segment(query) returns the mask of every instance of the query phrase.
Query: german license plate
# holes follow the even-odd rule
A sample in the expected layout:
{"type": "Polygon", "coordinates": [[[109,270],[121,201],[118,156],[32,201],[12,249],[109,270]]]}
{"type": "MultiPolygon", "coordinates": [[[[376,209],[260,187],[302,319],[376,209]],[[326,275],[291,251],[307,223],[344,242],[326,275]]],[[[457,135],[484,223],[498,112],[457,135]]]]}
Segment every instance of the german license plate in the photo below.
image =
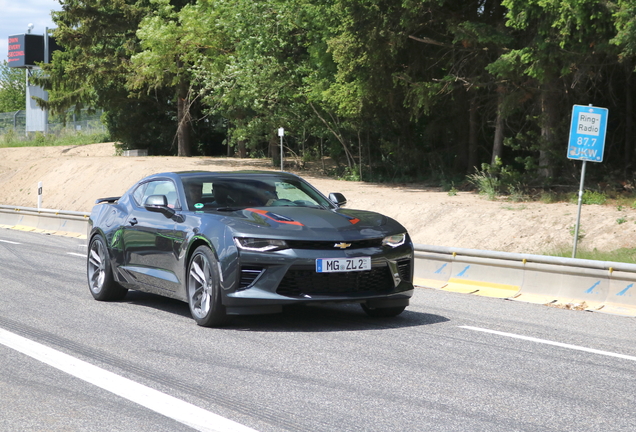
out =
{"type": "Polygon", "coordinates": [[[316,272],[322,273],[325,272],[338,272],[361,271],[366,271],[371,270],[371,257],[357,257],[355,258],[340,258],[316,259],[316,272]]]}

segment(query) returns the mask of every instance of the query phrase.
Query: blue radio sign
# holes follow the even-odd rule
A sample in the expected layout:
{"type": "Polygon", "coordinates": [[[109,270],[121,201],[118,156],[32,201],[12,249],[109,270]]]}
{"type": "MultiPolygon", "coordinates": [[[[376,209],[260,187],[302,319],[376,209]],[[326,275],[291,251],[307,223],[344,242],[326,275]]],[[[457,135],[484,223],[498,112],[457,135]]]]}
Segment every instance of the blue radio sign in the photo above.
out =
{"type": "Polygon", "coordinates": [[[596,162],[602,162],[604,150],[608,113],[608,109],[590,106],[574,105],[572,113],[568,154],[568,159],[582,160],[596,162]]]}

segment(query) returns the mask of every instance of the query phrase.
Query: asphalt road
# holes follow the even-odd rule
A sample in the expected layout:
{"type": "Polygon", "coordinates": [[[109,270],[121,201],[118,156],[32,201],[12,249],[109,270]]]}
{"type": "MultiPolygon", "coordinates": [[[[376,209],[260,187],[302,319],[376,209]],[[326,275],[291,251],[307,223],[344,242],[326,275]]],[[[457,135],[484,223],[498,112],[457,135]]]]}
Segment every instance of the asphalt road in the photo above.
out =
{"type": "Polygon", "coordinates": [[[632,318],[550,308],[542,306],[419,288],[408,310],[395,319],[370,319],[356,306],[332,306],[292,309],[281,315],[241,317],[224,329],[200,328],[190,319],[187,304],[132,291],[123,302],[103,303],[93,300],[86,285],[83,241],[0,229],[0,431],[172,431],[213,430],[302,431],[633,431],[636,427],[636,321],[632,318]],[[38,354],[25,354],[6,340],[16,340],[38,354]],[[224,418],[237,424],[222,423],[224,418]]]}

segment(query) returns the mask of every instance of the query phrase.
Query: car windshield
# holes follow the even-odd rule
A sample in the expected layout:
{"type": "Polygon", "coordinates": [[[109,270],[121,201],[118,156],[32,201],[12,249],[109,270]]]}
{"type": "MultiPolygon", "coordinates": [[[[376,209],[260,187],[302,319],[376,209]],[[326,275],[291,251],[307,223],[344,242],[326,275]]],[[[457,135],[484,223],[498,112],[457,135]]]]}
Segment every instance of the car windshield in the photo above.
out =
{"type": "Polygon", "coordinates": [[[284,206],[330,208],[332,204],[305,182],[299,179],[280,177],[274,175],[260,176],[239,176],[233,177],[227,176],[217,177],[209,175],[184,177],[183,182],[188,208],[192,210],[232,210],[253,207],[277,207],[284,206]]]}

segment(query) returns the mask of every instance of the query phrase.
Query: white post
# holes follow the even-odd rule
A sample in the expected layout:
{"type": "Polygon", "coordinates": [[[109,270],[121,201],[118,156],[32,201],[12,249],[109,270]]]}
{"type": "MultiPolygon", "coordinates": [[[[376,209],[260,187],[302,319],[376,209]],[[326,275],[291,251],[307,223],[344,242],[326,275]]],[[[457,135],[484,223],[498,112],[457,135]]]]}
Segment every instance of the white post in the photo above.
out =
{"type": "Polygon", "coordinates": [[[281,159],[280,164],[281,162],[281,166],[280,170],[283,171],[283,163],[284,165],[283,156],[283,145],[284,127],[283,129],[282,127],[278,129],[278,134],[280,138],[280,155],[281,159]]]}
{"type": "Polygon", "coordinates": [[[42,198],[43,186],[42,188],[43,183],[40,181],[38,184],[38,189],[37,194],[38,192],[37,206],[38,210],[41,209],[42,205],[42,198]]]}

